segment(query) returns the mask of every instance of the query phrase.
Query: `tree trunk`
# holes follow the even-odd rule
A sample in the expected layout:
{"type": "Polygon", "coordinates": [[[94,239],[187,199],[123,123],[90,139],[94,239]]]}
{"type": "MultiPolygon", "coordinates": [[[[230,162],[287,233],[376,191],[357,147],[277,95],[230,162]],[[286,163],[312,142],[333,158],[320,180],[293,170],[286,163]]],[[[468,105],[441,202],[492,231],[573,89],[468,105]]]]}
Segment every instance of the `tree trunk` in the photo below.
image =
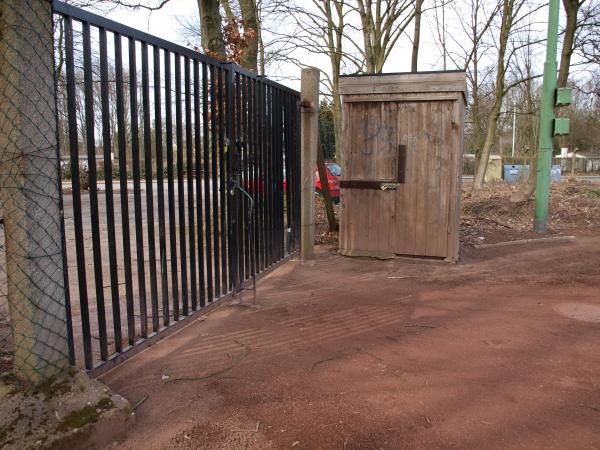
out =
{"type": "Polygon", "coordinates": [[[484,180],[489,160],[490,153],[492,148],[497,129],[497,124],[504,96],[505,80],[505,57],[509,36],[512,28],[514,0],[504,0],[503,6],[501,30],[499,40],[499,48],[498,52],[494,102],[492,110],[488,120],[487,130],[485,139],[473,184],[473,190],[478,190],[483,188],[484,180]]]}
{"type": "Polygon", "coordinates": [[[258,51],[258,74],[265,77],[265,50],[264,43],[262,35],[262,20],[260,11],[257,8],[258,27],[257,31],[258,51]]]}
{"type": "Polygon", "coordinates": [[[497,90],[496,98],[492,112],[488,119],[487,130],[483,147],[481,153],[474,179],[473,189],[478,190],[483,188],[484,180],[487,169],[489,158],[494,141],[497,129],[497,122],[500,115],[502,100],[503,95],[499,95],[497,90]]]}
{"type": "Polygon", "coordinates": [[[324,7],[325,14],[327,18],[326,41],[328,48],[332,74],[331,79],[332,109],[333,115],[335,146],[335,157],[338,164],[341,160],[341,137],[342,133],[341,108],[341,97],[339,93],[339,79],[341,68],[343,41],[344,25],[343,3],[338,0],[325,2],[324,7]],[[334,23],[333,5],[337,21],[334,23]]]}
{"type": "Polygon", "coordinates": [[[413,40],[412,56],[411,65],[411,72],[418,72],[418,57],[420,41],[420,31],[421,23],[422,7],[424,0],[416,0],[415,9],[415,24],[413,40]]]}
{"type": "MultiPolygon", "coordinates": [[[[537,150],[539,130],[539,119],[536,113],[535,109],[533,93],[533,85],[531,79],[527,81],[527,103],[530,120],[529,146],[531,154],[531,160],[528,180],[522,188],[515,191],[510,197],[510,201],[514,203],[518,203],[526,201],[534,194],[537,180],[537,150]]],[[[531,76],[531,67],[528,67],[528,76],[531,76]]]]}
{"type": "Polygon", "coordinates": [[[201,24],[201,41],[203,49],[206,54],[224,59],[226,56],[225,44],[222,31],[221,22],[221,18],[218,0],[198,0],[199,11],[201,24]]]}
{"type": "Polygon", "coordinates": [[[327,175],[323,151],[319,140],[318,139],[317,160],[317,166],[326,212],[330,232],[338,231],[339,227],[334,213],[327,175]]]}
{"type": "Polygon", "coordinates": [[[342,110],[341,97],[339,93],[339,77],[334,74],[333,79],[332,97],[333,97],[332,107],[334,128],[335,148],[335,156],[336,162],[341,163],[341,149],[342,127],[342,110]]]}
{"type": "Polygon", "coordinates": [[[372,37],[373,29],[371,17],[371,4],[368,2],[366,6],[362,0],[358,0],[359,9],[358,9],[362,27],[362,34],[364,46],[364,51],[366,67],[366,73],[375,73],[375,66],[373,58],[374,53],[372,45],[372,37]]]}
{"type": "Polygon", "coordinates": [[[478,67],[478,59],[479,53],[476,44],[474,44],[473,57],[473,69],[472,92],[472,102],[471,111],[473,126],[473,138],[475,150],[475,156],[477,162],[480,155],[481,149],[481,126],[479,88],[478,67]]]}
{"type": "Polygon", "coordinates": [[[259,29],[259,75],[261,76],[265,76],[266,72],[265,53],[264,40],[263,42],[262,35],[259,29]]]}
{"type": "Polygon", "coordinates": [[[579,9],[581,5],[580,0],[563,0],[563,3],[566,14],[566,23],[565,32],[561,54],[558,78],[557,79],[557,87],[564,87],[566,86],[569,73],[571,58],[573,50],[575,35],[577,28],[577,18],[579,9]]]}
{"type": "Polygon", "coordinates": [[[259,38],[259,25],[256,4],[254,0],[239,0],[240,7],[243,23],[246,47],[241,58],[241,66],[249,70],[256,72],[257,70],[258,48],[259,38]]]}

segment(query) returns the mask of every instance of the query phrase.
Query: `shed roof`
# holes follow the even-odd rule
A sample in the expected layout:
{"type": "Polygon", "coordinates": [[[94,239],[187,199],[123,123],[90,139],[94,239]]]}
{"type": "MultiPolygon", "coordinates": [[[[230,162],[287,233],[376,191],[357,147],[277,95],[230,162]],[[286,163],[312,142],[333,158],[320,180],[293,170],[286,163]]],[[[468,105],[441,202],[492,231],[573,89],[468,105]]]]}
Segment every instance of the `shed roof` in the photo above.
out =
{"type": "Polygon", "coordinates": [[[339,92],[343,95],[386,94],[446,93],[462,93],[464,98],[466,94],[466,73],[463,71],[445,71],[443,72],[399,73],[387,74],[365,75],[344,76],[340,78],[339,92]]]}

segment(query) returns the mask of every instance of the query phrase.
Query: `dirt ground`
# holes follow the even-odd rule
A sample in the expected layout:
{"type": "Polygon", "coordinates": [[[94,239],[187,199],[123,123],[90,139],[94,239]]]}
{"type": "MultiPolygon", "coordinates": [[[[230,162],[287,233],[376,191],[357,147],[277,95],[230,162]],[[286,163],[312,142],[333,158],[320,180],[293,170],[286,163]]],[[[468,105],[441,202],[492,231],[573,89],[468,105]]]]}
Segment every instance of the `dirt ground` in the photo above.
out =
{"type": "MultiPolygon", "coordinates": [[[[493,196],[476,204],[465,201],[461,260],[456,265],[421,259],[370,260],[339,257],[330,245],[320,245],[315,264],[287,263],[260,281],[254,308],[226,301],[208,314],[194,319],[185,329],[146,350],[101,378],[137,407],[137,422],[126,441],[113,448],[134,449],[263,449],[536,448],[600,448],[600,354],[597,347],[600,330],[600,232],[596,224],[600,217],[592,209],[590,222],[555,227],[554,232],[575,235],[576,240],[478,249],[471,244],[527,236],[526,227],[519,233],[520,222],[509,212],[493,218],[511,227],[474,228],[481,206],[504,201],[493,196]]],[[[597,208],[599,200],[581,190],[582,202],[597,208]]],[[[325,234],[322,222],[318,239],[331,243],[336,236],[325,234]]],[[[251,295],[245,292],[243,302],[251,302],[251,295]]]]}

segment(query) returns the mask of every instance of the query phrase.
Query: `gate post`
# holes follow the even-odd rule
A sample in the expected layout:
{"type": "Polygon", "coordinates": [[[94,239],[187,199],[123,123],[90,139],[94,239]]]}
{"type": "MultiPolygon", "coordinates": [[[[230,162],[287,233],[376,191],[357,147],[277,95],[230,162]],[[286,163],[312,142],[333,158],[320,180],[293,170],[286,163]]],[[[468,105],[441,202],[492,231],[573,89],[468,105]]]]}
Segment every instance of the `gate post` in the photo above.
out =
{"type": "Polygon", "coordinates": [[[3,215],[6,246],[6,273],[11,327],[14,344],[14,371],[19,378],[37,384],[58,375],[69,366],[69,321],[66,307],[63,235],[55,95],[52,3],[48,0],[1,0],[0,5],[0,200],[3,215]]]}
{"type": "Polygon", "coordinates": [[[300,101],[301,113],[301,176],[300,180],[301,206],[300,237],[300,257],[303,262],[314,257],[314,233],[315,199],[314,187],[315,181],[315,169],[317,161],[319,101],[319,70],[315,68],[304,68],[301,73],[301,97],[300,101]]]}

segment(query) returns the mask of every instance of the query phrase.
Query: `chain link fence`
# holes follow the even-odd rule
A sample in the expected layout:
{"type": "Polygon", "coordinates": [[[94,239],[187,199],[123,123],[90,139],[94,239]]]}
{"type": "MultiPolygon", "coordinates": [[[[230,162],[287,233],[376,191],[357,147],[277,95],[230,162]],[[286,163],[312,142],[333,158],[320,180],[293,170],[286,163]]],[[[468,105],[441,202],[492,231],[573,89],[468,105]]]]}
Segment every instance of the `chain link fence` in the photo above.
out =
{"type": "Polygon", "coordinates": [[[2,207],[0,203],[0,375],[11,370],[14,353],[12,343],[12,333],[10,327],[7,292],[6,271],[6,257],[3,220],[1,215],[2,207]]]}
{"type": "Polygon", "coordinates": [[[69,364],[69,328],[66,306],[58,156],[53,49],[52,5],[49,0],[1,0],[0,5],[0,216],[3,222],[0,228],[0,371],[13,370],[19,378],[32,382],[40,382],[62,372],[69,364]]]}

